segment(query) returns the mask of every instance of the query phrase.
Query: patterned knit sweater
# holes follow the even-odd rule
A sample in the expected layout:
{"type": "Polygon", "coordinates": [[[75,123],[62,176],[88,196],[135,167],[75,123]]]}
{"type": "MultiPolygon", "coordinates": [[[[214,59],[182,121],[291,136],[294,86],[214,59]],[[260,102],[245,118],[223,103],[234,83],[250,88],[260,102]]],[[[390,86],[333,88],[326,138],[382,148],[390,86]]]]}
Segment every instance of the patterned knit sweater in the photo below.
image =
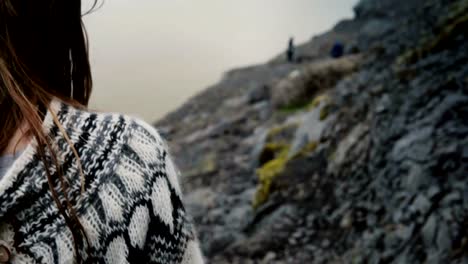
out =
{"type": "MultiPolygon", "coordinates": [[[[178,173],[168,153],[166,145],[153,127],[139,120],[116,114],[95,113],[79,110],[58,101],[54,101],[44,120],[43,129],[51,139],[58,155],[62,170],[69,185],[69,195],[90,242],[89,250],[84,255],[88,263],[203,263],[202,257],[192,224],[183,207],[178,179],[178,173]],[[76,158],[60,127],[55,125],[54,112],[81,158],[81,167],[85,176],[85,192],[81,193],[82,174],[76,158]]],[[[37,142],[33,140],[0,181],[0,249],[10,251],[10,263],[75,263],[75,253],[72,234],[58,210],[48,186],[45,167],[37,155],[37,142]]],[[[51,164],[50,171],[56,176],[57,169],[51,164]]],[[[47,160],[51,161],[51,154],[46,152],[47,160]]]]}

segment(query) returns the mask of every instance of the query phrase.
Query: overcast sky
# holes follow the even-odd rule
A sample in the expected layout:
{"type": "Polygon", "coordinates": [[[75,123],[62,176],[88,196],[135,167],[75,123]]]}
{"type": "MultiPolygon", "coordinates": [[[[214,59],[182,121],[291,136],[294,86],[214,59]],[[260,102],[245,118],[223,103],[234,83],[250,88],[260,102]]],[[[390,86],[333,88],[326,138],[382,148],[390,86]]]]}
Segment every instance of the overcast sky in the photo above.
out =
{"type": "Polygon", "coordinates": [[[285,49],[289,37],[293,35],[298,42],[308,41],[312,36],[330,29],[340,19],[353,17],[352,8],[358,0],[166,0],[106,0],[102,8],[86,17],[85,21],[90,38],[91,56],[95,84],[91,107],[103,111],[114,111],[128,113],[142,117],[148,121],[153,122],[178,106],[197,92],[218,81],[224,72],[232,68],[265,62],[285,49]]]}

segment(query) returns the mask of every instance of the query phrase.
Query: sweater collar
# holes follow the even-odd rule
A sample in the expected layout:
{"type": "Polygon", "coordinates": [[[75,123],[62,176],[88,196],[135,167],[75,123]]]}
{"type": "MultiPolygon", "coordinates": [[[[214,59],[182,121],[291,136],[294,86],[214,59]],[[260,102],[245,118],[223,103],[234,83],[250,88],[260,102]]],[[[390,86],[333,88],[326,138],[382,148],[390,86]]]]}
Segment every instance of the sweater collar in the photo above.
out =
{"type": "MultiPolygon", "coordinates": [[[[16,160],[0,181],[0,218],[4,217],[6,213],[7,213],[16,207],[29,202],[28,197],[33,194],[36,190],[40,189],[46,181],[42,164],[40,164],[37,154],[37,150],[38,144],[36,139],[32,139],[23,152],[16,160]]],[[[66,105],[58,100],[53,100],[50,105],[42,125],[42,128],[45,134],[49,136],[52,130],[55,125],[54,120],[54,116],[57,116],[61,110],[66,105]]]]}

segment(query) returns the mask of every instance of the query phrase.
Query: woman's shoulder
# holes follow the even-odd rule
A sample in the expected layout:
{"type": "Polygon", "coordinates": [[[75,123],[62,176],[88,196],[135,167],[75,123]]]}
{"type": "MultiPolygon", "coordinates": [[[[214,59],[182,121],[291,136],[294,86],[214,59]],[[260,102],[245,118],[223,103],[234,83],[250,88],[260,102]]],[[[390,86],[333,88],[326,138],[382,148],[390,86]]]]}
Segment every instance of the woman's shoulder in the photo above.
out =
{"type": "Polygon", "coordinates": [[[68,135],[70,139],[82,140],[79,145],[86,144],[92,145],[99,149],[108,145],[117,144],[126,145],[131,144],[135,147],[141,147],[148,146],[165,149],[166,145],[156,128],[140,118],[133,116],[120,113],[110,112],[103,112],[75,107],[65,103],[57,101],[52,103],[51,111],[55,117],[48,117],[51,121],[48,129],[50,133],[56,136],[63,136],[64,132],[68,135]],[[54,123],[54,119],[60,122],[58,126],[54,123]]]}
{"type": "MultiPolygon", "coordinates": [[[[87,181],[99,185],[110,180],[120,180],[124,182],[134,182],[140,174],[144,181],[151,181],[156,179],[147,179],[156,175],[167,177],[169,186],[179,194],[178,174],[172,160],[166,143],[160,135],[156,128],[139,118],[119,113],[101,112],[81,109],[61,103],[57,115],[63,129],[75,148],[80,160],[87,181]]],[[[68,151],[68,155],[73,155],[68,147],[69,143],[63,136],[59,136],[61,142],[57,142],[60,148],[68,151]]],[[[58,129],[58,134],[64,134],[58,129]]]]}
{"type": "MultiPolygon", "coordinates": [[[[155,143],[163,147],[162,143],[163,141],[156,128],[149,124],[145,121],[138,117],[114,112],[104,112],[76,107],[59,101],[54,101],[52,104],[51,109],[62,127],[64,128],[67,133],[83,133],[90,134],[90,136],[99,136],[103,138],[111,137],[112,139],[121,141],[124,140],[122,136],[143,137],[147,139],[151,139],[155,143]],[[133,132],[137,132],[137,134],[133,134],[133,132]]],[[[52,122],[55,117],[51,116],[52,122]]]]}
{"type": "Polygon", "coordinates": [[[113,248],[118,245],[122,252],[128,252],[128,256],[122,257],[141,255],[144,263],[162,262],[167,258],[167,262],[176,263],[203,263],[202,257],[191,219],[185,211],[178,179],[179,174],[170,157],[166,143],[155,128],[141,119],[121,114],[96,112],[65,106],[59,112],[59,119],[65,124],[65,129],[70,132],[70,137],[82,161],[82,166],[86,181],[86,190],[77,206],[83,226],[87,231],[93,248],[113,248]],[[79,143],[82,138],[87,138],[86,143],[79,143]],[[75,130],[80,131],[77,135],[75,130]]]}

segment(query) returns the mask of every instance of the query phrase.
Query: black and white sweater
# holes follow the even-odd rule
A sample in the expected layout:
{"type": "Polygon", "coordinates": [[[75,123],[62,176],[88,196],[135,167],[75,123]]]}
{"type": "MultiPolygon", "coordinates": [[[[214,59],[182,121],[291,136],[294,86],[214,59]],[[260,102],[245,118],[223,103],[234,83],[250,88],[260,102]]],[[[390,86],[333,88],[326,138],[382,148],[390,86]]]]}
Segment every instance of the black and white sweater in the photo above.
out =
{"type": "MultiPolygon", "coordinates": [[[[85,256],[90,263],[203,263],[202,257],[192,224],[183,207],[178,179],[178,173],[168,153],[166,145],[154,128],[144,122],[118,114],[107,114],[82,111],[55,100],[44,120],[43,129],[52,140],[69,187],[70,196],[90,242],[89,255],[85,256]],[[85,192],[81,194],[81,176],[77,160],[60,127],[54,123],[54,112],[78,152],[85,177],[85,192]]],[[[0,249],[10,251],[10,263],[75,263],[75,255],[72,235],[57,207],[49,190],[45,168],[37,153],[37,144],[34,139],[0,181],[0,249]]],[[[53,174],[58,170],[53,166],[50,169],[53,174]]],[[[46,158],[50,160],[49,152],[46,158]]]]}

